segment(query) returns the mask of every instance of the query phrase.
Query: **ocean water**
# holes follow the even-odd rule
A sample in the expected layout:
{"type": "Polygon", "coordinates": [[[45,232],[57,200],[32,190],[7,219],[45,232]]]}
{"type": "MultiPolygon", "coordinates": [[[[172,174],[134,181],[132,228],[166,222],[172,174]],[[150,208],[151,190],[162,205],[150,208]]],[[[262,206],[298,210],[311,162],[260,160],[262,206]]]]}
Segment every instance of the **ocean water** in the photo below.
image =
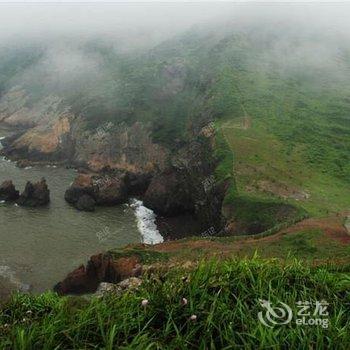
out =
{"type": "MultiPolygon", "coordinates": [[[[113,207],[98,207],[95,212],[79,212],[64,201],[64,193],[76,176],[76,170],[50,166],[38,166],[21,169],[4,158],[0,158],[0,182],[11,178],[18,190],[22,191],[27,181],[38,181],[42,177],[46,178],[51,193],[51,202],[47,207],[35,208],[20,207],[15,204],[0,202],[0,286],[7,283],[16,289],[29,290],[35,293],[50,289],[68,273],[80,265],[86,262],[91,255],[128,244],[142,242],[150,244],[158,243],[163,240],[154,223],[154,213],[143,206],[141,201],[131,200],[131,205],[126,204],[113,207]]],[[[7,136],[2,132],[0,137],[7,136]]]]}

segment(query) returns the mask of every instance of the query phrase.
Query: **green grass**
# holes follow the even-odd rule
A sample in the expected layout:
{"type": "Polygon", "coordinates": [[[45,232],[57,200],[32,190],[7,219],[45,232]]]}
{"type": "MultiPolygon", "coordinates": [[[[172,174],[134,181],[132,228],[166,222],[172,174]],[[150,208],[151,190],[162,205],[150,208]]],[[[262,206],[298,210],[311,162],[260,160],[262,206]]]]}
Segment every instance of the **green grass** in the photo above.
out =
{"type": "MultiPolygon", "coordinates": [[[[252,257],[256,252],[261,256],[265,258],[276,258],[285,259],[289,257],[305,260],[304,261],[324,260],[334,261],[337,259],[348,259],[350,255],[350,246],[328,237],[319,229],[305,229],[295,233],[283,235],[277,239],[262,241],[257,240],[249,243],[237,244],[239,247],[236,251],[237,256],[244,257],[252,257]]],[[[227,243],[231,241],[229,238],[223,238],[227,243]]],[[[230,242],[234,245],[234,240],[230,242]]]]}
{"type": "Polygon", "coordinates": [[[114,249],[107,252],[114,258],[112,259],[117,259],[123,257],[128,257],[132,256],[137,257],[139,262],[142,264],[149,264],[157,262],[166,262],[169,258],[169,254],[155,251],[146,250],[143,246],[128,246],[121,249],[114,249]]]}
{"type": "Polygon", "coordinates": [[[334,266],[311,267],[297,261],[282,265],[275,260],[265,261],[255,258],[251,260],[230,260],[223,262],[215,261],[203,262],[192,272],[176,268],[162,275],[151,275],[145,278],[143,284],[139,290],[119,296],[108,296],[101,299],[93,298],[89,300],[67,297],[61,298],[49,292],[39,296],[15,295],[10,302],[2,307],[0,317],[0,348],[5,349],[180,349],[231,349],[235,348],[254,349],[311,349],[346,349],[350,348],[349,291],[350,284],[349,267],[338,268],[334,266]],[[317,301],[326,300],[329,304],[329,329],[318,326],[297,326],[294,320],[287,325],[282,325],[269,328],[260,323],[257,314],[262,310],[258,298],[270,300],[274,305],[281,301],[289,305],[293,311],[297,311],[296,301],[317,301]],[[141,301],[146,298],[150,304],[145,308],[141,306],[141,301]],[[189,303],[185,306],[181,305],[181,298],[186,298],[189,303]],[[190,321],[191,315],[197,315],[197,321],[190,321]]]}
{"type": "Polygon", "coordinates": [[[268,129],[267,125],[269,121],[253,120],[251,128],[246,130],[235,127],[235,119],[222,123],[222,129],[233,153],[235,159],[234,168],[237,190],[242,195],[247,194],[273,200],[277,198],[284,198],[292,205],[303,208],[312,215],[322,216],[348,209],[350,201],[350,188],[347,182],[343,179],[314,167],[308,163],[306,155],[307,145],[298,142],[291,148],[287,142],[283,142],[268,129]],[[306,193],[307,197],[297,199],[298,195],[304,196],[306,193]]]}

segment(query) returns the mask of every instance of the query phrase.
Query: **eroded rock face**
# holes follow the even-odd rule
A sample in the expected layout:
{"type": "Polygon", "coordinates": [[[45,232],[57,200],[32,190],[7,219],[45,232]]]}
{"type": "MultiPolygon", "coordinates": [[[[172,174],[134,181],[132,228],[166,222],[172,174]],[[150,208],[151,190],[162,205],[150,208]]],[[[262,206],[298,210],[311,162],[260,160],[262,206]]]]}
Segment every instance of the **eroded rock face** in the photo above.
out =
{"type": "Polygon", "coordinates": [[[158,214],[165,216],[174,216],[188,212],[194,212],[194,204],[188,184],[186,182],[186,175],[172,167],[163,173],[155,176],[152,180],[145,194],[144,201],[145,206],[153,210],[158,214]]]}
{"type": "Polygon", "coordinates": [[[17,199],[17,204],[24,206],[34,207],[47,205],[50,201],[50,192],[47,185],[46,181],[43,177],[39,182],[32,184],[31,182],[27,182],[25,189],[21,194],[18,200],[17,199]]]}
{"type": "Polygon", "coordinates": [[[107,166],[111,168],[134,173],[149,173],[164,168],[169,153],[167,149],[153,142],[151,135],[151,130],[150,126],[137,122],[132,125],[107,123],[99,125],[95,130],[88,128],[84,119],[72,113],[70,107],[67,102],[56,96],[49,96],[32,106],[26,102],[30,99],[27,91],[19,87],[6,93],[0,100],[0,121],[13,127],[21,128],[21,132],[6,140],[3,147],[2,154],[15,161],[27,160],[31,162],[50,162],[63,163],[76,166],[82,165],[95,172],[99,172],[107,166]]]}
{"type": "Polygon", "coordinates": [[[3,182],[0,187],[0,200],[11,201],[16,201],[19,197],[19,191],[16,190],[14,185],[11,180],[7,180],[3,182]]]}
{"type": "Polygon", "coordinates": [[[125,178],[125,183],[127,188],[128,196],[142,196],[147,190],[149,186],[153,176],[152,173],[133,173],[127,172],[125,178]]]}
{"type": "Polygon", "coordinates": [[[115,258],[111,254],[100,254],[92,256],[85,267],[84,264],[69,274],[63,281],[58,283],[53,289],[60,295],[73,294],[79,294],[95,292],[101,282],[117,283],[129,277],[138,277],[142,272],[139,267],[139,258],[134,256],[115,258]]]}
{"type": "Polygon", "coordinates": [[[172,166],[155,176],[152,180],[145,194],[144,200],[144,204],[156,212],[156,214],[166,217],[171,217],[191,214],[198,224],[197,235],[212,228],[217,233],[222,229],[223,225],[221,211],[223,199],[227,189],[227,184],[224,182],[218,183],[213,175],[218,161],[213,157],[209,138],[194,141],[179,151],[177,155],[172,159],[172,166]]]}

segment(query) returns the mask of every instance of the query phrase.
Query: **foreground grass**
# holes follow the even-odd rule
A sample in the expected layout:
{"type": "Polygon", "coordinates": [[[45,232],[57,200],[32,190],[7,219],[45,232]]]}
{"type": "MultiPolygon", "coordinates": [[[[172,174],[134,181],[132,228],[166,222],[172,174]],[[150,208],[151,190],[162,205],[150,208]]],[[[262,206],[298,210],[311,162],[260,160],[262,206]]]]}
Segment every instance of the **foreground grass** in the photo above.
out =
{"type": "Polygon", "coordinates": [[[89,300],[69,297],[61,298],[49,292],[40,296],[17,295],[8,303],[2,307],[0,318],[0,349],[89,349],[98,348],[108,349],[121,348],[144,349],[221,349],[242,348],[247,349],[266,348],[317,349],[346,349],[350,347],[349,293],[350,281],[349,266],[335,268],[331,266],[311,267],[296,261],[282,265],[276,260],[265,261],[254,258],[250,260],[209,261],[200,263],[196,269],[190,272],[177,267],[169,271],[146,276],[140,290],[130,291],[121,296],[109,296],[102,299],[93,298],[89,300]],[[289,324],[276,326],[269,328],[260,323],[257,314],[262,311],[258,298],[270,300],[276,306],[280,300],[289,305],[295,314],[297,310],[296,301],[318,301],[325,300],[329,302],[329,327],[296,325],[294,319],[289,324]],[[142,299],[147,299],[150,303],[145,307],[141,306],[142,299]],[[182,297],[188,300],[187,306],[181,303],[182,297]],[[197,315],[197,320],[191,320],[191,315],[197,315]]]}

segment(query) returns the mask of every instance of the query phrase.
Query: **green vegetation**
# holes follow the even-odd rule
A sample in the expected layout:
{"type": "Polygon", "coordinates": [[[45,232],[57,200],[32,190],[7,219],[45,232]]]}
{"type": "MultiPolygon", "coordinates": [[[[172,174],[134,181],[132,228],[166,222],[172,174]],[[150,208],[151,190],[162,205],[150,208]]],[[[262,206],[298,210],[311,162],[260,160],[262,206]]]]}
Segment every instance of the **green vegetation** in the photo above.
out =
{"type": "Polygon", "coordinates": [[[350,201],[350,100],[350,84],[347,78],[350,66],[348,45],[343,41],[334,54],[334,62],[327,61],[327,57],[318,57],[304,48],[332,45],[335,38],[313,35],[303,28],[296,32],[286,25],[279,28],[261,23],[255,30],[229,28],[223,33],[217,28],[197,27],[162,43],[150,50],[129,53],[113,49],[106,43],[92,40],[80,45],[77,53],[82,62],[99,60],[98,71],[83,64],[74,70],[74,79],[61,78],[57,82],[49,63],[54,58],[46,56],[45,45],[38,47],[29,45],[21,51],[14,47],[2,52],[0,63],[0,95],[17,85],[22,86],[29,96],[24,102],[28,108],[47,95],[58,95],[73,112],[85,118],[89,128],[93,129],[107,121],[131,124],[139,120],[151,126],[153,140],[174,150],[199,131],[200,127],[213,122],[217,131],[217,154],[220,161],[215,174],[219,180],[232,178],[226,202],[233,204],[238,193],[241,198],[248,196],[273,200],[285,199],[291,205],[303,208],[312,215],[322,216],[347,209],[350,201]],[[289,41],[295,55],[289,55],[278,47],[285,44],[285,35],[290,36],[289,41]]]}
{"type": "Polygon", "coordinates": [[[240,230],[241,234],[255,234],[267,231],[276,227],[286,222],[292,223],[305,218],[307,215],[305,211],[297,208],[280,200],[276,200],[254,197],[236,195],[234,198],[226,197],[225,200],[226,209],[225,210],[226,214],[229,218],[234,220],[236,224],[241,226],[240,230]]]}
{"type": "Polygon", "coordinates": [[[133,256],[137,257],[139,262],[143,264],[149,264],[157,262],[164,262],[168,260],[169,258],[167,254],[162,252],[152,251],[146,250],[141,247],[135,246],[130,246],[132,247],[128,247],[121,249],[115,249],[108,252],[114,259],[117,259],[121,257],[128,257],[133,256]]]}
{"type": "Polygon", "coordinates": [[[255,258],[251,260],[229,260],[224,262],[215,260],[200,263],[194,271],[187,271],[180,268],[175,268],[160,276],[156,274],[145,277],[143,284],[137,291],[130,291],[120,296],[114,295],[105,296],[103,299],[93,298],[89,301],[85,299],[68,297],[60,298],[54,294],[48,293],[39,296],[15,295],[10,302],[2,306],[0,317],[0,348],[5,349],[91,349],[95,348],[108,349],[121,348],[144,349],[194,349],[267,348],[318,349],[323,348],[348,349],[350,345],[349,328],[349,267],[338,268],[334,266],[309,267],[297,261],[282,265],[275,260],[265,261],[255,258]],[[288,325],[279,325],[269,328],[258,321],[258,312],[263,311],[258,299],[266,299],[276,306],[281,301],[290,306],[295,316],[298,310],[297,301],[328,301],[328,329],[321,325],[305,326],[296,325],[294,317],[288,325]],[[142,299],[146,299],[150,302],[145,307],[141,306],[142,299]],[[187,306],[181,303],[182,298],[187,298],[187,306]],[[191,315],[196,315],[196,320],[191,320],[191,315]]]}
{"type": "Polygon", "coordinates": [[[232,244],[232,250],[237,256],[244,257],[252,257],[256,253],[265,258],[277,258],[281,259],[292,258],[302,259],[305,261],[311,261],[318,260],[335,262],[343,260],[348,261],[350,253],[350,246],[334,239],[326,235],[319,229],[301,229],[299,231],[283,235],[277,238],[272,236],[270,240],[250,240],[247,242],[234,240],[229,238],[217,238],[217,242],[224,242],[227,244],[232,244]]]}

